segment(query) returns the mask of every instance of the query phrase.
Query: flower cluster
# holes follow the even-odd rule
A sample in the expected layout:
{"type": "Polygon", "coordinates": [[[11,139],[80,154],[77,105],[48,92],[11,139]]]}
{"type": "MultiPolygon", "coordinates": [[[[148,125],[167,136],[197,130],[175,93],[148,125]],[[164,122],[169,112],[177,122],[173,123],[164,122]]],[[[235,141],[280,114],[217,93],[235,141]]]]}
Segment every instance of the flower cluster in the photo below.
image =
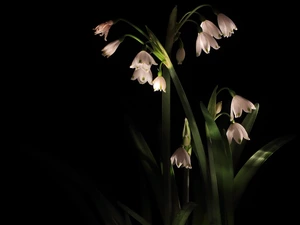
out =
{"type": "MultiPolygon", "coordinates": [[[[203,19],[200,25],[200,27],[196,41],[196,55],[198,58],[201,54],[202,50],[207,54],[210,53],[210,49],[212,48],[216,50],[220,48],[220,47],[217,42],[216,39],[221,39],[223,35],[223,37],[229,37],[235,32],[233,31],[238,29],[237,28],[235,24],[229,17],[222,13],[218,13],[217,18],[218,26],[217,26],[211,21],[207,19],[203,19]]],[[[182,46],[177,50],[176,58],[179,65],[180,64],[181,64],[185,57],[185,52],[182,46]]]]}
{"type": "MultiPolygon", "coordinates": [[[[196,57],[200,56],[202,50],[207,54],[209,53],[211,48],[216,50],[220,48],[216,40],[217,39],[221,39],[222,36],[226,37],[230,37],[234,32],[237,28],[233,21],[228,17],[221,13],[217,13],[218,28],[214,23],[207,19],[203,19],[201,23],[198,27],[198,35],[196,41],[196,57]]],[[[161,91],[166,92],[166,82],[160,69],[157,76],[153,81],[153,75],[151,69],[151,65],[158,65],[155,61],[151,54],[154,50],[150,53],[145,50],[142,50],[137,54],[132,63],[130,67],[134,69],[134,72],[130,80],[137,80],[141,84],[147,83],[153,86],[154,91],[161,91]]],[[[107,37],[110,29],[117,21],[110,20],[101,24],[100,24],[94,28],[95,32],[93,33],[96,35],[104,36],[104,40],[107,41],[107,37]]],[[[102,55],[108,58],[113,55],[119,46],[123,41],[125,37],[124,37],[107,44],[102,50],[102,55]]],[[[185,58],[185,50],[183,44],[178,48],[176,55],[176,59],[178,64],[182,64],[185,58]]],[[[140,40],[136,37],[132,35],[126,35],[133,38],[144,45],[145,43],[140,40]]],[[[148,42],[154,41],[149,37],[148,42]]],[[[148,45],[147,48],[151,49],[148,45]]]]}
{"type": "MultiPolygon", "coordinates": [[[[255,104],[226,87],[219,89],[217,85],[211,95],[207,105],[200,101],[200,108],[203,116],[205,139],[201,136],[197,121],[170,56],[175,43],[178,43],[175,57],[178,65],[182,64],[186,55],[180,30],[187,21],[196,24],[196,57],[200,56],[202,52],[209,54],[211,49],[220,49],[218,42],[222,37],[229,38],[237,28],[231,19],[208,4],[200,5],[183,15],[184,16],[177,21],[177,5],[170,13],[165,43],[164,47],[154,33],[146,26],[145,32],[130,22],[121,18],[108,21],[99,25],[94,29],[96,35],[104,36],[105,42],[112,26],[120,21],[125,22],[141,34],[143,40],[132,34],[127,33],[120,38],[107,44],[102,50],[102,55],[107,58],[113,55],[126,37],[132,38],[142,45],[142,49],[136,54],[129,67],[133,72],[131,80],[136,80],[140,84],[150,84],[154,90],[164,92],[161,96],[161,118],[158,122],[160,130],[158,157],[154,157],[151,147],[138,129],[129,115],[125,115],[125,122],[141,161],[141,167],[145,168],[146,184],[154,192],[147,197],[154,198],[153,204],[157,204],[157,209],[148,205],[150,201],[141,201],[148,209],[152,209],[156,211],[147,211],[146,219],[121,203],[117,204],[138,221],[146,221],[142,224],[150,224],[147,220],[152,221],[151,215],[159,214],[161,221],[157,224],[190,224],[189,219],[194,206],[199,206],[200,211],[194,213],[196,220],[190,220],[194,224],[234,224],[234,214],[247,185],[260,166],[278,149],[294,137],[294,135],[278,138],[268,143],[255,152],[244,164],[240,164],[240,156],[246,144],[250,139],[249,135],[259,110],[259,103],[255,104]],[[171,127],[171,102],[173,88],[166,90],[171,80],[185,116],[181,143],[172,151],[173,132],[178,132],[171,127]],[[203,17],[198,11],[201,7],[209,7],[217,17],[217,25],[203,17]],[[221,91],[228,91],[231,102],[228,112],[222,109],[222,102],[218,99],[221,91]],[[177,188],[178,180],[173,167],[181,168],[178,176],[183,175],[182,188],[177,188]],[[225,127],[217,123],[217,119],[224,115],[227,120],[225,127]],[[191,168],[200,170],[199,177],[190,176],[191,168]],[[154,80],[152,71],[157,66],[157,75],[154,80]],[[192,164],[192,152],[198,163],[192,164]],[[194,191],[191,196],[189,190],[194,191]],[[192,16],[196,16],[196,21],[192,16]]],[[[130,217],[126,216],[123,221],[119,213],[115,219],[112,213],[109,224],[113,224],[116,220],[120,224],[131,224],[130,217]]],[[[117,212],[112,210],[113,204],[109,204],[108,211],[117,212]]],[[[153,135],[148,138],[152,141],[153,135]]],[[[144,197],[149,193],[145,193],[144,197]]]]}
{"type": "MultiPolygon", "coordinates": [[[[230,91],[233,96],[231,102],[230,113],[229,118],[230,116],[230,124],[227,130],[226,134],[229,144],[231,144],[233,138],[237,144],[241,144],[243,139],[250,140],[249,136],[245,128],[239,123],[233,119],[241,117],[243,111],[247,113],[251,113],[252,111],[256,109],[255,105],[250,101],[239,95],[237,95],[230,91]]],[[[183,167],[183,168],[192,169],[191,162],[191,145],[190,147],[191,137],[187,119],[185,121],[183,132],[183,142],[182,146],[177,149],[173,154],[170,159],[172,165],[176,165],[178,168],[183,167]]],[[[222,114],[221,109],[222,111],[222,100],[216,104],[216,118],[222,114]]],[[[227,115],[229,114],[224,114],[227,115]]]]}
{"type": "Polygon", "coordinates": [[[231,102],[230,117],[231,124],[230,125],[226,133],[229,143],[230,145],[232,141],[233,138],[240,145],[243,139],[250,140],[250,139],[247,132],[243,126],[239,123],[235,122],[234,118],[238,118],[241,117],[243,111],[247,113],[251,113],[252,111],[256,109],[256,108],[253,103],[239,95],[234,95],[231,102]]]}

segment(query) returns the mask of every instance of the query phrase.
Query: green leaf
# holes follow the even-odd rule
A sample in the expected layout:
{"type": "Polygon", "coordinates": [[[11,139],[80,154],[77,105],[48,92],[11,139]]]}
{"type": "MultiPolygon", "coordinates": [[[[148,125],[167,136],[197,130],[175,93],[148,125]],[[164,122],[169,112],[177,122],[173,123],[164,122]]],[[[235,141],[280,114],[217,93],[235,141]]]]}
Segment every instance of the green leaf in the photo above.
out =
{"type": "Polygon", "coordinates": [[[208,220],[207,213],[207,211],[205,199],[206,192],[204,192],[204,188],[201,181],[202,180],[197,177],[193,179],[193,185],[191,186],[193,193],[194,197],[194,201],[197,205],[193,211],[192,214],[192,221],[191,219],[192,225],[200,225],[198,224],[204,225],[208,225],[210,224],[208,220]]]}
{"type": "Polygon", "coordinates": [[[213,91],[209,100],[208,106],[207,108],[209,112],[212,116],[214,119],[216,115],[216,106],[217,96],[217,92],[218,86],[216,86],[213,91]]]}
{"type": "Polygon", "coordinates": [[[227,224],[232,225],[234,221],[233,220],[233,204],[232,200],[233,194],[233,173],[232,158],[225,132],[224,131],[222,135],[214,119],[201,101],[200,105],[204,118],[206,122],[206,128],[207,142],[209,161],[209,171],[211,182],[211,195],[212,199],[211,207],[208,209],[213,211],[213,217],[211,222],[218,224],[227,224]]]}
{"type": "Polygon", "coordinates": [[[176,33],[175,35],[176,29],[177,11],[177,6],[175,6],[172,11],[169,17],[169,21],[168,23],[166,39],[165,46],[166,52],[170,55],[171,55],[171,51],[173,46],[174,40],[176,33]]]}
{"type": "Polygon", "coordinates": [[[178,213],[181,207],[179,197],[177,185],[175,177],[174,169],[172,165],[171,168],[171,172],[170,170],[171,176],[171,188],[172,204],[171,208],[172,206],[172,213],[173,215],[178,213]]]}
{"type": "Polygon", "coordinates": [[[94,200],[97,200],[96,204],[98,211],[101,215],[107,225],[121,225],[124,223],[124,219],[121,217],[120,212],[116,209],[114,205],[107,200],[103,194],[99,191],[97,199],[94,200]]]}
{"type": "Polygon", "coordinates": [[[162,175],[159,167],[153,155],[151,150],[145,140],[141,133],[137,130],[129,116],[125,114],[124,119],[125,117],[125,121],[128,125],[129,131],[138,151],[140,160],[142,165],[145,170],[147,177],[156,198],[156,201],[162,215],[163,215],[163,210],[162,208],[163,204],[162,179],[162,175]]]}
{"type": "Polygon", "coordinates": [[[151,225],[151,224],[138,214],[125,205],[120,202],[118,202],[118,205],[127,213],[139,222],[140,224],[145,225],[151,225]]]}
{"type": "Polygon", "coordinates": [[[132,224],[129,214],[125,212],[125,220],[126,224],[124,225],[132,225],[132,224]]]}
{"type": "MultiPolygon", "coordinates": [[[[192,110],[187,97],[183,88],[176,72],[173,66],[173,65],[169,68],[168,69],[171,77],[182,105],[182,107],[185,113],[185,115],[188,120],[190,129],[192,136],[193,151],[195,155],[197,158],[200,170],[200,178],[201,176],[203,186],[205,190],[204,192],[208,192],[209,190],[209,185],[207,175],[207,167],[206,154],[203,145],[199,130],[192,110]]],[[[205,203],[209,202],[209,199],[207,195],[205,195],[206,200],[205,203]]]]}
{"type": "MultiPolygon", "coordinates": [[[[169,57],[167,52],[166,50],[161,43],[154,33],[146,26],[146,29],[148,33],[150,42],[153,49],[153,51],[152,53],[160,60],[165,62],[166,60],[169,57]]],[[[170,59],[167,60],[168,62],[170,59]]]]}
{"type": "MultiPolygon", "coordinates": [[[[247,142],[246,140],[243,140],[241,144],[235,143],[237,142],[232,142],[230,147],[232,152],[233,162],[234,169],[236,170],[239,164],[239,160],[242,153],[244,149],[247,142]]],[[[242,123],[240,124],[244,127],[250,137],[250,133],[253,127],[255,121],[257,117],[259,110],[259,105],[257,102],[255,105],[256,109],[246,115],[242,123]]]]}
{"type": "Polygon", "coordinates": [[[151,187],[149,186],[147,178],[146,179],[144,171],[143,169],[139,169],[140,176],[139,181],[140,179],[140,201],[139,201],[141,205],[140,209],[141,215],[144,218],[148,221],[151,222],[152,220],[152,204],[151,199],[153,195],[152,196],[152,191],[150,194],[150,191],[151,187]]]}
{"type": "Polygon", "coordinates": [[[248,184],[253,177],[256,173],[258,169],[262,166],[267,159],[285,144],[289,142],[296,137],[294,136],[296,135],[289,135],[278,138],[277,138],[267,144],[260,149],[255,152],[246,162],[242,167],[237,174],[234,179],[234,206],[237,207],[242,195],[243,195],[248,184]]]}
{"type": "Polygon", "coordinates": [[[206,156],[203,145],[199,130],[192,110],[187,97],[179,79],[175,70],[172,66],[169,70],[172,79],[178,95],[182,105],[182,107],[188,120],[191,132],[192,133],[193,151],[198,159],[200,170],[201,175],[203,179],[203,185],[207,188],[208,188],[207,177],[207,165],[206,156]]]}
{"type": "Polygon", "coordinates": [[[174,32],[176,26],[177,16],[177,6],[175,6],[172,11],[169,17],[168,30],[170,32],[174,32]]]}
{"type": "MultiPolygon", "coordinates": [[[[86,177],[81,175],[75,170],[70,166],[55,158],[49,154],[41,152],[31,152],[32,156],[41,163],[43,166],[47,166],[54,173],[48,173],[53,175],[56,179],[59,177],[65,181],[68,180],[72,187],[76,187],[76,189],[83,191],[86,197],[94,204],[95,210],[98,215],[95,217],[94,222],[96,224],[98,219],[95,218],[99,217],[102,219],[105,225],[121,225],[125,224],[124,218],[119,211],[99,190],[93,182],[86,177]]],[[[94,216],[90,209],[87,212],[90,220],[93,220],[94,216]]]]}
{"type": "Polygon", "coordinates": [[[173,220],[172,225],[184,225],[186,224],[189,217],[194,208],[198,205],[197,204],[193,202],[187,202],[182,208],[175,216],[173,220]]]}

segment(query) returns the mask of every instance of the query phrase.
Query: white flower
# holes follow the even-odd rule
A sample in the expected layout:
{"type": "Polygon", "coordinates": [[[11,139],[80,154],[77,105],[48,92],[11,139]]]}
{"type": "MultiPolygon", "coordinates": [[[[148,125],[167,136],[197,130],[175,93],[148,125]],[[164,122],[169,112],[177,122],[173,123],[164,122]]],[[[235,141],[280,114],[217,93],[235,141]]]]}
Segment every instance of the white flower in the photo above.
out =
{"type": "Polygon", "coordinates": [[[240,117],[242,115],[242,111],[246,112],[247,113],[251,113],[253,109],[254,111],[256,108],[253,103],[246,99],[238,95],[236,95],[232,98],[231,105],[231,111],[230,115],[231,119],[240,117]]]}
{"type": "Polygon", "coordinates": [[[122,42],[119,40],[115,40],[117,41],[114,41],[106,45],[102,50],[102,55],[108,58],[109,57],[114,53],[120,44],[122,42]]]}
{"type": "Polygon", "coordinates": [[[147,52],[143,50],[136,55],[130,66],[130,68],[134,68],[136,69],[143,68],[145,70],[149,70],[152,65],[157,65],[157,64],[151,55],[147,52]]]}
{"type": "Polygon", "coordinates": [[[230,145],[232,141],[232,137],[238,144],[242,144],[241,143],[243,139],[250,140],[250,139],[247,132],[243,126],[241,124],[234,122],[235,123],[231,123],[226,133],[229,143],[230,145]]]}
{"type": "Polygon", "coordinates": [[[172,165],[176,165],[178,168],[183,167],[187,168],[188,169],[192,169],[191,163],[191,159],[190,156],[184,148],[180,147],[174,152],[170,159],[172,165]]]}
{"type": "Polygon", "coordinates": [[[211,35],[207,33],[202,31],[203,32],[198,33],[197,39],[196,42],[196,55],[197,57],[201,55],[202,49],[207,55],[210,51],[210,47],[211,47],[217,50],[217,49],[221,48],[220,47],[217,42],[211,35]]]}
{"type": "Polygon", "coordinates": [[[202,28],[203,32],[205,32],[209,34],[215,38],[217,39],[221,39],[222,35],[222,33],[218,27],[212,22],[209,20],[205,20],[201,22],[200,27],[202,28]]]}
{"type": "Polygon", "coordinates": [[[238,29],[237,28],[234,22],[228,17],[222,13],[219,13],[217,16],[218,25],[224,37],[229,37],[235,32],[233,31],[238,29]]]}
{"type": "Polygon", "coordinates": [[[139,69],[135,69],[135,70],[131,78],[131,80],[135,80],[137,79],[140,84],[145,84],[147,82],[151,85],[152,85],[152,81],[153,77],[152,73],[150,69],[148,70],[147,71],[141,68],[139,69]]]}
{"type": "Polygon", "coordinates": [[[153,81],[153,87],[154,91],[159,91],[157,90],[161,91],[166,92],[166,82],[163,76],[157,76],[153,81]]]}
{"type": "Polygon", "coordinates": [[[183,61],[185,58],[185,49],[182,47],[178,48],[178,49],[176,53],[176,58],[178,65],[181,65],[183,61]]]}
{"type": "Polygon", "coordinates": [[[105,35],[104,36],[104,40],[107,41],[107,36],[111,27],[114,23],[112,20],[110,20],[97,26],[92,30],[95,30],[94,34],[96,35],[99,34],[101,36],[105,35]]]}

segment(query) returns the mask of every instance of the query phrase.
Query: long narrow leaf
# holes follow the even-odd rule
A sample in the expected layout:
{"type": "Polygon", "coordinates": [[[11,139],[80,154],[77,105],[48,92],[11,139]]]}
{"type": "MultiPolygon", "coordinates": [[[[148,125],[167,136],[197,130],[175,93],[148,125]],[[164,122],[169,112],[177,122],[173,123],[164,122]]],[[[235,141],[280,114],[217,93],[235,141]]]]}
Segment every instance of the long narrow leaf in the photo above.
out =
{"type": "Polygon", "coordinates": [[[217,92],[218,86],[216,86],[213,91],[209,100],[207,110],[208,108],[209,113],[211,114],[214,119],[216,115],[216,108],[217,92]]]}
{"type": "Polygon", "coordinates": [[[172,194],[171,192],[172,198],[172,216],[173,216],[178,213],[181,208],[179,197],[177,185],[175,177],[174,169],[175,168],[171,167],[171,172],[170,170],[171,176],[171,188],[172,194]]]}
{"type": "MultiPolygon", "coordinates": [[[[239,160],[242,153],[244,149],[247,142],[248,141],[243,140],[241,144],[237,144],[236,142],[232,142],[231,144],[231,148],[233,160],[233,165],[235,170],[236,170],[239,164],[239,160]]],[[[256,109],[250,113],[247,114],[241,124],[244,127],[248,134],[249,136],[255,121],[257,117],[259,110],[259,105],[257,102],[255,105],[256,109]]]]}
{"type": "MultiPolygon", "coordinates": [[[[172,79],[178,95],[180,99],[183,108],[186,116],[189,122],[190,129],[192,134],[192,139],[194,143],[194,151],[199,161],[199,165],[201,170],[201,174],[204,178],[204,182],[206,182],[207,174],[207,166],[206,157],[202,141],[199,130],[198,129],[196,121],[194,117],[193,112],[190,105],[184,90],[174,68],[173,67],[169,69],[170,73],[172,79]]],[[[203,184],[206,185],[206,183],[203,184]]]]}
{"type": "Polygon", "coordinates": [[[247,161],[239,171],[235,177],[234,180],[234,204],[236,208],[248,184],[253,177],[256,173],[259,168],[263,165],[266,160],[285,144],[289,142],[293,139],[294,139],[295,135],[288,135],[275,139],[264,146],[260,149],[255,152],[247,161]]]}
{"type": "Polygon", "coordinates": [[[187,202],[177,214],[174,218],[172,225],[184,225],[186,224],[189,217],[193,210],[197,205],[196,203],[192,202],[187,202]]]}
{"type": "Polygon", "coordinates": [[[125,220],[126,224],[124,225],[132,225],[132,224],[129,214],[125,212],[125,220]]]}
{"type": "Polygon", "coordinates": [[[170,74],[180,100],[187,119],[188,119],[190,128],[192,134],[193,146],[193,151],[195,154],[197,158],[199,163],[200,171],[205,189],[208,189],[207,170],[207,165],[206,156],[203,145],[199,130],[192,110],[187,97],[183,88],[176,72],[173,66],[169,69],[170,74]]]}
{"type": "Polygon", "coordinates": [[[217,204],[212,206],[211,210],[214,210],[215,217],[213,222],[217,224],[227,224],[232,225],[234,221],[233,220],[233,207],[231,199],[232,199],[233,181],[233,175],[232,158],[229,147],[227,139],[224,138],[224,134],[222,135],[214,119],[201,101],[200,105],[204,118],[206,122],[206,131],[208,143],[208,151],[211,155],[209,163],[212,189],[213,193],[212,192],[213,202],[217,204]],[[220,199],[220,208],[218,208],[218,204],[216,202],[220,199]]]}
{"type": "Polygon", "coordinates": [[[151,224],[138,214],[125,205],[120,202],[118,202],[118,205],[127,213],[139,222],[140,224],[145,225],[151,225],[151,224]]]}
{"type": "Polygon", "coordinates": [[[206,203],[206,199],[204,195],[206,195],[206,192],[204,192],[204,188],[202,184],[202,180],[198,178],[194,178],[191,186],[194,194],[194,201],[197,205],[193,211],[192,213],[192,217],[191,221],[192,225],[208,225],[210,224],[208,220],[207,210],[206,203]]]}
{"type": "Polygon", "coordinates": [[[136,147],[139,152],[139,155],[141,163],[147,175],[148,180],[151,186],[154,193],[157,204],[162,216],[164,215],[163,205],[163,183],[162,185],[163,179],[162,174],[160,168],[157,163],[154,157],[150,148],[144,138],[142,134],[137,129],[134,125],[133,122],[128,115],[125,115],[125,120],[128,124],[129,130],[134,143],[135,143],[136,147]]]}
{"type": "MultiPolygon", "coordinates": [[[[74,186],[83,191],[89,199],[94,205],[97,211],[96,212],[100,215],[96,215],[103,219],[104,225],[121,225],[125,224],[124,218],[120,213],[118,209],[109,201],[87,177],[81,175],[77,172],[70,166],[55,158],[49,154],[41,152],[31,152],[31,155],[36,159],[43,163],[43,166],[47,165],[49,169],[53,170],[55,177],[61,177],[65,180],[70,180],[74,186]]],[[[92,217],[92,215],[89,216],[92,217]]]]}
{"type": "Polygon", "coordinates": [[[149,187],[148,183],[143,170],[141,170],[143,169],[139,170],[140,174],[140,203],[141,205],[140,210],[141,216],[147,220],[147,221],[152,222],[152,200],[151,202],[152,196],[151,187],[149,187]]]}

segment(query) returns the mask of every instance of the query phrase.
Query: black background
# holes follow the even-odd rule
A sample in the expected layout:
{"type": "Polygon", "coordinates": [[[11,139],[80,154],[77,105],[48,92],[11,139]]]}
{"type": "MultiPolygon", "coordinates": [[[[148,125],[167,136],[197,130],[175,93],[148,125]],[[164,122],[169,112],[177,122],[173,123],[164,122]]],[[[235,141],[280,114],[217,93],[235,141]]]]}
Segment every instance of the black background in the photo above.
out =
{"type": "MultiPolygon", "coordinates": [[[[14,184],[13,193],[14,219],[35,224],[89,224],[91,203],[87,202],[85,198],[78,200],[83,194],[69,183],[68,179],[53,170],[45,161],[51,160],[53,166],[61,163],[68,166],[89,179],[110,198],[120,200],[135,208],[139,204],[135,193],[139,191],[138,183],[137,158],[131,147],[123,116],[125,110],[132,115],[152,145],[156,146],[156,141],[159,124],[161,92],[153,92],[152,87],[130,80],[132,72],[129,65],[141,46],[131,39],[127,39],[120,46],[115,54],[108,59],[101,56],[101,49],[108,43],[127,33],[137,34],[132,28],[124,23],[119,23],[111,28],[107,43],[100,37],[94,35],[93,28],[105,21],[122,17],[141,27],[146,25],[163,40],[169,14],[174,6],[178,5],[178,17],[202,3],[212,3],[233,20],[239,28],[232,37],[219,40],[221,48],[217,51],[212,49],[210,54],[202,53],[200,57],[195,57],[196,31],[191,23],[183,27],[182,34],[187,54],[183,66],[175,66],[197,118],[201,119],[199,105],[200,101],[207,102],[211,92],[216,85],[230,87],[238,93],[255,103],[260,103],[260,112],[251,136],[250,149],[257,149],[267,142],[284,134],[297,133],[299,122],[297,118],[298,86],[297,80],[298,70],[297,41],[295,33],[297,22],[292,3],[279,5],[254,2],[212,1],[208,2],[190,1],[179,1],[170,3],[154,2],[100,2],[55,3],[51,2],[18,5],[19,20],[18,33],[13,40],[17,48],[14,72],[12,123],[14,133],[12,141],[20,143],[12,158],[11,168],[14,184]]],[[[292,222],[295,218],[293,200],[298,198],[297,186],[298,174],[297,160],[298,148],[295,141],[274,154],[252,181],[237,213],[237,224],[267,224],[275,222],[292,222]]],[[[172,99],[172,114],[173,128],[181,133],[183,113],[176,95],[172,99]]]]}

